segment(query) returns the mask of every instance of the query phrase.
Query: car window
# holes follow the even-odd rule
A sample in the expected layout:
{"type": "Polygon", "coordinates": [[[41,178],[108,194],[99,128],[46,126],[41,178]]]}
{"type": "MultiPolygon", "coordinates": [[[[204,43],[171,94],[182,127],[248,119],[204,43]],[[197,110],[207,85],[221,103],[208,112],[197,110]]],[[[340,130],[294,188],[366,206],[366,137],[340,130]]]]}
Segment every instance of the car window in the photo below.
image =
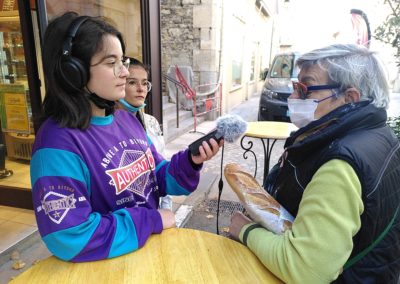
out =
{"type": "Polygon", "coordinates": [[[298,72],[298,68],[294,66],[294,56],[292,55],[280,55],[276,57],[275,58],[271,69],[270,76],[272,78],[292,78],[297,77],[298,72]]]}

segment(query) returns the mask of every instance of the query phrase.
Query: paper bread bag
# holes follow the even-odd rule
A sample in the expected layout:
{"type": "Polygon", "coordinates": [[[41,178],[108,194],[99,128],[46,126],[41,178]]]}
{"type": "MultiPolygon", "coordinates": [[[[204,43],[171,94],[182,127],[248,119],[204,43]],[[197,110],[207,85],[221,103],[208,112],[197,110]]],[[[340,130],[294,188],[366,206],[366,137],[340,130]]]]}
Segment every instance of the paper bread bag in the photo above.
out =
{"type": "Polygon", "coordinates": [[[262,188],[254,177],[246,172],[236,163],[231,163],[226,165],[224,172],[225,178],[242,203],[248,213],[253,220],[261,225],[265,228],[277,234],[281,234],[285,231],[290,228],[294,219],[288,211],[281,205],[269,194],[262,188]]]}

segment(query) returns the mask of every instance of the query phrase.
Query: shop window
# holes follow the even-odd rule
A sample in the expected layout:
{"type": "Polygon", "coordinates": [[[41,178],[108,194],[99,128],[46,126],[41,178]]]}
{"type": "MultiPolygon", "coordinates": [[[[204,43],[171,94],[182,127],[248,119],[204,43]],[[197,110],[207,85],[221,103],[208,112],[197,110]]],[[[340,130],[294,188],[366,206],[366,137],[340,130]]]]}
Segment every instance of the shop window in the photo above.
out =
{"type": "Polygon", "coordinates": [[[0,186],[23,188],[30,189],[29,168],[29,162],[31,158],[31,152],[34,139],[34,130],[32,120],[32,109],[30,103],[28,80],[25,59],[24,47],[18,9],[18,1],[4,0],[0,2],[0,122],[1,126],[0,157],[0,186]]]}

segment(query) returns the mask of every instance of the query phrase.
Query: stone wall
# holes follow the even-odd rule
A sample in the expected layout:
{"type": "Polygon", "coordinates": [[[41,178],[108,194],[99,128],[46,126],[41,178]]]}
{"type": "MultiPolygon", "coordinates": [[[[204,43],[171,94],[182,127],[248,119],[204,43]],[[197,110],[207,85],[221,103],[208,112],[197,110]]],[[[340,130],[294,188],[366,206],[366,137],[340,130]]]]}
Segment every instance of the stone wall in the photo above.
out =
{"type": "MultiPolygon", "coordinates": [[[[180,65],[193,66],[193,50],[198,50],[200,47],[200,31],[197,29],[193,29],[193,6],[199,4],[200,0],[193,1],[183,0],[161,0],[161,39],[162,73],[166,75],[170,65],[180,65]]],[[[166,95],[166,87],[163,83],[163,95],[166,95]]],[[[196,79],[195,82],[199,82],[196,79]]]]}
{"type": "MultiPolygon", "coordinates": [[[[178,65],[191,66],[194,74],[193,86],[198,86],[202,84],[216,83],[218,81],[219,67],[220,40],[221,28],[220,24],[221,18],[221,6],[222,1],[214,0],[161,0],[161,35],[162,69],[163,74],[167,73],[169,66],[178,65]]],[[[163,86],[163,95],[167,95],[167,90],[165,84],[163,86]]]]}

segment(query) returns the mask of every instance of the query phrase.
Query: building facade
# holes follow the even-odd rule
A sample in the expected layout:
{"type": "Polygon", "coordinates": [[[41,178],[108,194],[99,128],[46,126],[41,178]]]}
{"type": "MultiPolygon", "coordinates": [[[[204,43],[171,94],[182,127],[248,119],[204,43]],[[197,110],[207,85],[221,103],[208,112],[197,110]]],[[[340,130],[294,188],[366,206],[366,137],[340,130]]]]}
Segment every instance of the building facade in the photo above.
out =
{"type": "Polygon", "coordinates": [[[29,0],[0,0],[0,93],[0,118],[1,124],[0,147],[0,205],[31,208],[30,177],[29,170],[31,150],[35,135],[40,126],[41,107],[45,93],[41,56],[43,34],[48,23],[52,18],[66,11],[74,11],[82,15],[109,17],[124,35],[127,45],[126,55],[137,58],[150,66],[152,86],[152,93],[147,102],[147,112],[155,115],[162,124],[163,120],[162,103],[162,94],[169,95],[163,75],[168,72],[169,67],[174,65],[189,66],[193,72],[193,87],[205,84],[222,83],[222,115],[260,91],[262,84],[261,74],[280,47],[278,34],[279,24],[276,18],[279,9],[278,4],[282,1],[274,0],[136,0],[29,0]]]}
{"type": "MultiPolygon", "coordinates": [[[[222,114],[227,112],[248,98],[253,94],[259,92],[262,86],[262,80],[260,76],[264,68],[268,68],[272,57],[279,50],[279,39],[276,33],[278,25],[276,18],[279,1],[245,0],[162,0],[161,5],[161,22],[162,72],[166,74],[171,66],[188,66],[192,68],[193,74],[193,87],[205,84],[221,82],[223,87],[222,102],[222,114]]],[[[163,87],[164,94],[168,95],[168,88],[163,87]]]]}

